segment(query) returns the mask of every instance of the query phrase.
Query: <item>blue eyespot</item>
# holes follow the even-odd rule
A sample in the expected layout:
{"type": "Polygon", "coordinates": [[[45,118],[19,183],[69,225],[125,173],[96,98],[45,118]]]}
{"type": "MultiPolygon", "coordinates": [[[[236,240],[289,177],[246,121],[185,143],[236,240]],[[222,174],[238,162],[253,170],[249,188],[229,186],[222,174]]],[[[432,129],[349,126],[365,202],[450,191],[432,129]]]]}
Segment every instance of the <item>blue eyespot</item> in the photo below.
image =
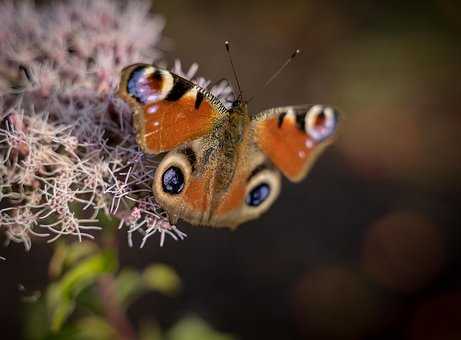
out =
{"type": "Polygon", "coordinates": [[[305,125],[306,131],[315,142],[320,142],[330,137],[334,134],[336,127],[338,119],[338,112],[330,107],[325,107],[321,105],[314,105],[307,113],[307,120],[305,125]]]}
{"type": "Polygon", "coordinates": [[[155,102],[159,100],[160,92],[155,88],[154,84],[161,83],[162,77],[158,70],[153,73],[146,73],[147,66],[137,66],[131,73],[127,82],[127,92],[141,104],[146,104],[149,102],[155,102]]]}
{"type": "Polygon", "coordinates": [[[139,101],[144,104],[146,100],[144,93],[140,90],[140,85],[139,83],[141,78],[144,77],[145,68],[143,67],[139,67],[132,71],[132,72],[129,79],[127,83],[127,92],[137,99],[139,101]]]}
{"type": "Polygon", "coordinates": [[[269,196],[270,194],[270,186],[266,183],[261,183],[250,191],[246,198],[246,204],[253,207],[256,207],[263,203],[269,196]]]}
{"type": "Polygon", "coordinates": [[[163,191],[170,194],[175,195],[180,194],[184,187],[184,176],[182,172],[179,168],[175,166],[171,166],[163,173],[162,178],[162,183],[163,191]]]}

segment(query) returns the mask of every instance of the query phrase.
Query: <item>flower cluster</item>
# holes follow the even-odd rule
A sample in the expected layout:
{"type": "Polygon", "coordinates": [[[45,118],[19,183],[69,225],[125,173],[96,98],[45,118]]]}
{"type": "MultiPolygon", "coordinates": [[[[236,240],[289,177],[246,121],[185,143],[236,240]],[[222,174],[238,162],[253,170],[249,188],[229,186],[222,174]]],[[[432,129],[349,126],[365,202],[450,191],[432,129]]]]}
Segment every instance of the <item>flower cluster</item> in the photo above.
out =
{"type": "MultiPolygon", "coordinates": [[[[151,190],[153,174],[158,159],[141,152],[136,145],[129,108],[115,95],[120,70],[130,63],[159,61],[160,53],[158,48],[164,23],[161,17],[152,15],[148,2],[134,1],[123,5],[108,0],[96,1],[79,0],[59,3],[44,7],[36,7],[29,2],[19,3],[8,2],[0,4],[0,142],[0,232],[4,232],[9,240],[23,243],[29,250],[33,236],[46,237],[51,242],[65,235],[74,235],[80,239],[93,236],[93,230],[101,228],[108,216],[120,219],[120,227],[127,225],[129,243],[133,244],[133,234],[142,234],[142,247],[151,235],[160,232],[162,245],[166,235],[182,240],[186,235],[169,223],[167,215],[153,199],[151,190]]],[[[194,63],[188,71],[183,71],[180,62],[176,60],[173,71],[204,86],[211,84],[202,78],[193,79],[198,68],[194,63]]],[[[209,88],[218,97],[225,98],[231,95],[231,89],[225,82],[209,88]]]]}

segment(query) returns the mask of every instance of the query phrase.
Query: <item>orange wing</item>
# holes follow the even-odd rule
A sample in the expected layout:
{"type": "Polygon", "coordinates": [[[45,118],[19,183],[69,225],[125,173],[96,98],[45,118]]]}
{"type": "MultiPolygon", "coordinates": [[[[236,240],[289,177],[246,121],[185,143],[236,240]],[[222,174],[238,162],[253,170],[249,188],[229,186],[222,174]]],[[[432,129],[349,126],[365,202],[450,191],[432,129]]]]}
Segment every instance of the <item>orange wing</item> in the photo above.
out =
{"type": "Polygon", "coordinates": [[[213,204],[209,220],[209,224],[215,226],[225,226],[234,228],[246,221],[254,219],[258,217],[270,208],[280,193],[281,185],[280,173],[270,162],[267,158],[257,147],[254,143],[251,129],[246,128],[243,133],[242,139],[237,148],[237,157],[235,165],[235,172],[230,182],[225,191],[214,197],[213,204]]]}
{"type": "Polygon", "coordinates": [[[286,177],[292,181],[297,182],[304,178],[318,155],[327,145],[331,143],[337,124],[338,114],[334,109],[320,105],[312,106],[284,107],[261,112],[254,118],[253,125],[255,132],[255,139],[257,144],[286,177]]]}
{"type": "Polygon", "coordinates": [[[146,153],[158,154],[172,149],[177,146],[205,135],[210,132],[216,122],[228,113],[227,109],[213,95],[189,81],[166,70],[159,69],[147,64],[133,64],[122,71],[118,95],[130,105],[134,112],[134,124],[137,131],[137,142],[146,153]]]}
{"type": "Polygon", "coordinates": [[[234,228],[246,221],[254,219],[258,217],[270,208],[280,193],[281,185],[280,173],[267,162],[267,158],[258,150],[259,154],[255,153],[251,154],[251,159],[246,159],[247,164],[241,165],[229,186],[227,191],[220,196],[216,206],[211,215],[209,224],[215,226],[224,226],[234,228]],[[262,163],[252,162],[256,159],[262,163]]]}

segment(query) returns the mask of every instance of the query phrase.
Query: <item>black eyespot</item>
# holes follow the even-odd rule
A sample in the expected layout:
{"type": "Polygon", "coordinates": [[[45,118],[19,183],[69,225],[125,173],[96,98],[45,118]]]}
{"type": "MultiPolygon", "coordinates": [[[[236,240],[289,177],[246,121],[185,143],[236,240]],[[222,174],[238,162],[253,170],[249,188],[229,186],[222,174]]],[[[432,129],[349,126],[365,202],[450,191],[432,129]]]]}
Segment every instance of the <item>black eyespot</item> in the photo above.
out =
{"type": "Polygon", "coordinates": [[[270,186],[266,183],[261,183],[250,191],[250,192],[246,198],[246,201],[247,205],[251,206],[256,207],[263,203],[268,197],[270,194],[270,186]]]}
{"type": "Polygon", "coordinates": [[[174,195],[179,194],[183,190],[184,186],[184,176],[182,172],[179,168],[175,166],[171,166],[163,173],[162,178],[162,183],[163,191],[170,194],[174,195]]]}

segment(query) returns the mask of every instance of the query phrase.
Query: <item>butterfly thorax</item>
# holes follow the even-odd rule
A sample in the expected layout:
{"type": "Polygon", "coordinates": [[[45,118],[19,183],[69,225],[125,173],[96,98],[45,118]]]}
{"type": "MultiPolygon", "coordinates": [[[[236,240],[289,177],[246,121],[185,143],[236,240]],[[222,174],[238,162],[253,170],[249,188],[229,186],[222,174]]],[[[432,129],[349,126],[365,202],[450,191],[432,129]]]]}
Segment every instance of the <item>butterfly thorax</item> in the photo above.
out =
{"type": "Polygon", "coordinates": [[[217,125],[215,131],[210,138],[208,147],[212,149],[207,152],[210,154],[209,161],[216,164],[216,169],[215,182],[213,186],[213,191],[217,193],[226,191],[228,186],[232,182],[240,155],[240,149],[250,123],[250,118],[245,107],[238,106],[236,110],[231,110],[221,123],[217,125]]]}
{"type": "Polygon", "coordinates": [[[247,104],[242,103],[235,106],[231,109],[228,118],[228,127],[225,139],[226,144],[232,144],[233,147],[237,146],[241,143],[245,129],[245,128],[249,126],[251,120],[247,108],[247,104]]]}

